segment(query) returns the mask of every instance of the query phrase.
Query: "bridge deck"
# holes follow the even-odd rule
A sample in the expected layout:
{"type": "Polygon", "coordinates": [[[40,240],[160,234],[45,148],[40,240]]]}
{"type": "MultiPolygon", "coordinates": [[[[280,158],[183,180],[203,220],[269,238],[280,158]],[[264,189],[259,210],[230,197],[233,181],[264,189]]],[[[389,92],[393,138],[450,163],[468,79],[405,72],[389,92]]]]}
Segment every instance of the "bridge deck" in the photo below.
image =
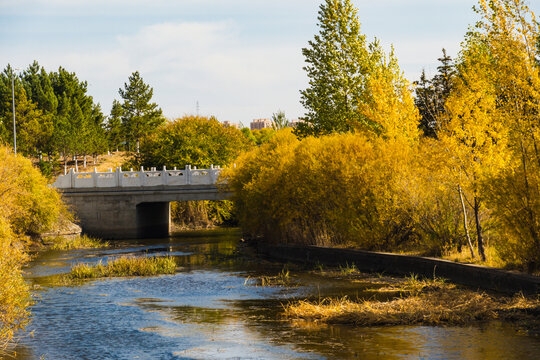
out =
{"type": "Polygon", "coordinates": [[[200,169],[192,168],[188,165],[185,169],[177,170],[176,168],[172,170],[167,170],[164,166],[163,170],[157,170],[154,168],[145,171],[142,167],[140,171],[123,171],[119,167],[115,171],[101,172],[96,171],[92,172],[77,173],[71,168],[69,173],[59,176],[52,186],[58,189],[89,188],[122,188],[168,186],[197,185],[213,185],[217,183],[221,170],[219,167],[207,169],[200,169]]]}

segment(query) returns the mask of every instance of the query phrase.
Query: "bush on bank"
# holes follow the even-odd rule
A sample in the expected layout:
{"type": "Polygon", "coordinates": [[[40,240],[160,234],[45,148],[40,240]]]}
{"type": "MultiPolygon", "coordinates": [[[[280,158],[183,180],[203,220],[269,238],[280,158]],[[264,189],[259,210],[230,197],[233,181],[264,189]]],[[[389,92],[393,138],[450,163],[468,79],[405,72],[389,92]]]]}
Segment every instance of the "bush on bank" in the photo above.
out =
{"type": "Polygon", "coordinates": [[[225,174],[234,192],[239,219],[244,230],[253,235],[261,235],[273,241],[284,243],[300,243],[320,245],[352,245],[371,250],[393,250],[419,248],[428,253],[440,253],[447,247],[463,245],[463,234],[460,228],[460,212],[456,200],[457,193],[444,180],[445,174],[438,170],[438,155],[429,142],[420,142],[410,146],[398,140],[389,140],[367,134],[340,134],[318,137],[309,137],[299,141],[289,130],[279,132],[273,141],[241,156],[237,161],[237,169],[229,169],[225,174]],[[433,166],[418,157],[419,152],[433,159],[433,166]]]}
{"type": "MultiPolygon", "coordinates": [[[[411,252],[435,256],[460,254],[469,254],[469,246],[466,235],[463,206],[467,215],[467,227],[475,253],[477,242],[476,221],[471,203],[473,189],[463,188],[464,197],[462,205],[458,187],[460,175],[447,151],[436,139],[422,139],[408,145],[398,139],[390,139],[359,132],[306,138],[299,140],[288,129],[277,133],[271,141],[240,156],[236,161],[237,167],[226,170],[224,175],[233,191],[240,225],[246,233],[278,243],[293,243],[328,246],[351,246],[367,250],[411,252]]],[[[505,266],[531,271],[539,265],[538,245],[530,234],[535,229],[527,211],[519,209],[524,200],[512,180],[512,170],[508,169],[491,177],[485,177],[479,184],[479,192],[486,195],[486,207],[479,212],[487,245],[488,265],[505,266]]],[[[538,176],[529,176],[529,187],[536,186],[538,176]]],[[[459,255],[462,260],[472,261],[468,256],[459,255]]]]}
{"type": "Polygon", "coordinates": [[[43,177],[38,169],[34,168],[29,160],[21,156],[15,156],[10,148],[0,145],[0,281],[1,285],[0,290],[0,348],[5,347],[12,338],[16,330],[24,327],[28,320],[29,315],[27,308],[30,303],[29,289],[22,277],[21,268],[27,260],[26,247],[32,242],[32,237],[51,228],[58,221],[60,214],[67,214],[67,210],[63,204],[58,193],[53,189],[47,186],[47,180],[43,177]]]}

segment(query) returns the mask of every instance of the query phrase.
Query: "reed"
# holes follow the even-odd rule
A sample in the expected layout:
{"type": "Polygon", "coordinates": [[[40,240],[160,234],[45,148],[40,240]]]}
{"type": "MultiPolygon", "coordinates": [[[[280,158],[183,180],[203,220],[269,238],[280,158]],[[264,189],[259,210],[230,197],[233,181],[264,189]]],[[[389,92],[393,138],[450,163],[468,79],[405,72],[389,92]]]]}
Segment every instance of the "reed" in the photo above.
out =
{"type": "Polygon", "coordinates": [[[102,240],[83,235],[72,238],[64,237],[59,236],[48,240],[52,242],[50,249],[55,250],[63,250],[86,249],[101,248],[108,247],[110,243],[102,241],[102,240]]]}
{"type": "Polygon", "coordinates": [[[249,285],[260,286],[264,287],[295,286],[294,282],[292,281],[290,273],[288,269],[285,266],[278,275],[273,276],[249,277],[245,280],[244,285],[249,285]]]}
{"type": "MultiPolygon", "coordinates": [[[[465,324],[481,320],[486,320],[506,317],[510,314],[515,317],[519,313],[526,316],[528,312],[534,313],[540,309],[540,300],[537,296],[527,298],[521,295],[510,297],[497,297],[487,294],[459,288],[454,285],[439,281],[419,280],[415,278],[411,278],[400,287],[394,288],[401,296],[388,301],[366,300],[361,299],[354,301],[347,297],[337,298],[327,298],[315,301],[302,300],[284,305],[284,317],[295,320],[300,319],[331,324],[349,324],[358,326],[407,325],[419,324],[430,325],[449,324],[454,325],[465,324]]],[[[389,290],[381,288],[380,292],[389,290]]]]}
{"type": "Polygon", "coordinates": [[[344,275],[350,275],[355,274],[360,272],[354,263],[349,264],[348,262],[344,265],[346,266],[341,266],[340,264],[340,272],[344,275]]]}
{"type": "Polygon", "coordinates": [[[72,280],[83,279],[88,279],[108,277],[146,276],[153,276],[161,274],[174,274],[177,266],[175,260],[171,257],[143,257],[124,256],[114,259],[106,264],[100,263],[92,265],[81,263],[72,267],[69,276],[72,280]]]}

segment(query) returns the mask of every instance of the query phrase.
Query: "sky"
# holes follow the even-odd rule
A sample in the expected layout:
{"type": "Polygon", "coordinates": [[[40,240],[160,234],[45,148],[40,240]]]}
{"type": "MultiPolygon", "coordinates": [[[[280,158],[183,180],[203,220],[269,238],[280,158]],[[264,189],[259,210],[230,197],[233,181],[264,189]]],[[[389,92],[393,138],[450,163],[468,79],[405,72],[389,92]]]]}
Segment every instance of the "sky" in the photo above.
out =
{"type": "MultiPolygon", "coordinates": [[[[118,92],[134,71],[139,71],[145,82],[154,89],[154,100],[163,110],[165,116],[172,119],[197,112],[197,103],[200,114],[247,125],[255,118],[268,118],[281,109],[290,120],[304,115],[299,92],[308,86],[308,79],[303,69],[304,61],[301,51],[318,31],[317,14],[321,0],[0,0],[0,65],[3,69],[9,64],[16,68],[24,69],[35,60],[48,71],[55,71],[61,66],[88,83],[88,92],[108,115],[114,99],[120,99],[118,92]]],[[[423,68],[429,76],[435,74],[442,47],[452,56],[456,55],[469,25],[477,20],[472,8],[477,0],[352,0],[357,9],[362,31],[371,42],[376,36],[387,50],[393,45],[401,68],[410,81],[417,80],[423,68]]],[[[540,1],[530,1],[530,9],[540,14],[540,1]]]]}

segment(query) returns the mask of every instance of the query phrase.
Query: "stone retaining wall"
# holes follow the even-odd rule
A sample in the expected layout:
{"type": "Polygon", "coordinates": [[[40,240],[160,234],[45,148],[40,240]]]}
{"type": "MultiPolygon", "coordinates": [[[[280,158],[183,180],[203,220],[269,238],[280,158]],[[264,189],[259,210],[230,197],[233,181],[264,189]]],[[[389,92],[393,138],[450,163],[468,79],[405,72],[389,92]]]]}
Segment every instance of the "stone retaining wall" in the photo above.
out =
{"type": "Polygon", "coordinates": [[[453,282],[481,289],[492,290],[507,293],[514,293],[535,294],[540,293],[540,281],[539,277],[481,266],[462,264],[444,260],[423,257],[345,249],[311,246],[276,245],[258,243],[259,254],[283,261],[299,262],[313,264],[322,264],[334,266],[349,264],[354,264],[360,271],[381,272],[388,274],[407,275],[411,273],[428,277],[436,276],[447,279],[453,282]]]}

